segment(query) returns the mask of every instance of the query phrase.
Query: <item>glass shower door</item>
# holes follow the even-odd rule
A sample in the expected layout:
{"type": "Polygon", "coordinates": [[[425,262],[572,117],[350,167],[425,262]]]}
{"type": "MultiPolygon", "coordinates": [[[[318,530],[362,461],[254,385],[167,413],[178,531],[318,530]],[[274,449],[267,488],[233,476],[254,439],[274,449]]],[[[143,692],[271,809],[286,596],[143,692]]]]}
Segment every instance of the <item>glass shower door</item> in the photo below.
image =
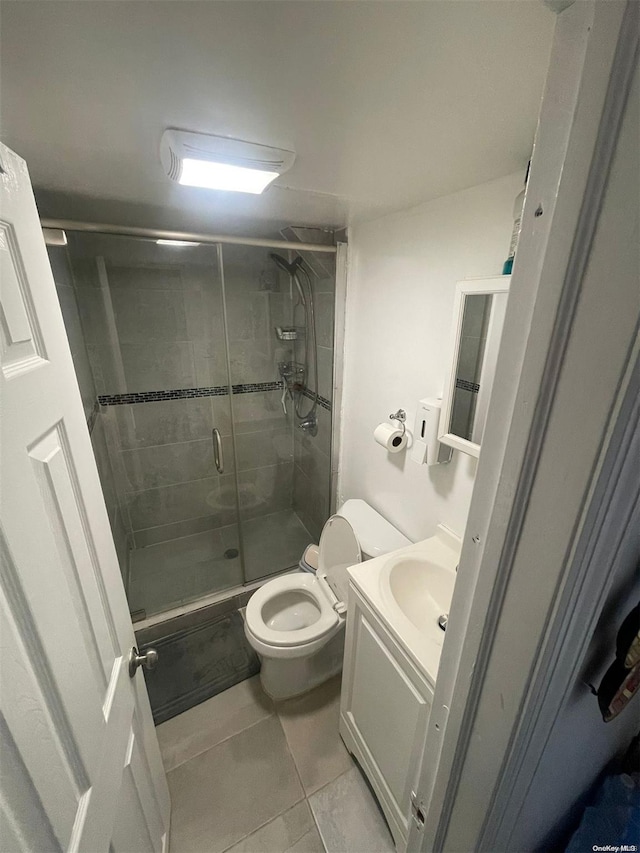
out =
{"type": "Polygon", "coordinates": [[[99,405],[92,423],[92,439],[133,618],[142,618],[243,583],[244,578],[240,554],[238,504],[234,466],[230,383],[224,326],[224,303],[218,246],[161,245],[144,239],[69,233],[69,254],[90,373],[99,405]]]}
{"type": "MultiPolygon", "coordinates": [[[[141,619],[296,566],[308,543],[317,542],[329,512],[333,334],[335,272],[333,256],[302,252],[307,303],[313,295],[317,338],[311,354],[307,343],[308,315],[293,276],[275,263],[268,248],[234,245],[160,245],[154,240],[69,231],[65,273],[59,251],[55,255],[60,296],[121,569],[134,619],[141,619]],[[302,429],[305,416],[313,407],[313,429],[302,429]]],[[[290,263],[297,255],[294,250],[284,253],[290,263]]]]}

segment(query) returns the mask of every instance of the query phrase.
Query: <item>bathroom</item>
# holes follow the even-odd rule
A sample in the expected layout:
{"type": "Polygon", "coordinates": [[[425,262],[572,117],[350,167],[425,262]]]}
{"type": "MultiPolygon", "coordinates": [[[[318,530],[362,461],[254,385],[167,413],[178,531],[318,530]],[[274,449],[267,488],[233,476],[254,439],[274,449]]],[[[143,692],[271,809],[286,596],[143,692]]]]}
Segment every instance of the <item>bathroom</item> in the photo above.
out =
{"type": "MultiPolygon", "coordinates": [[[[256,2],[11,2],[3,2],[3,142],[28,164],[51,272],[72,364],[82,409],[59,441],[88,468],[98,520],[85,508],[74,537],[54,467],[47,470],[65,528],[54,546],[74,555],[65,571],[72,601],[89,613],[75,645],[87,643],[87,674],[106,666],[97,688],[129,699],[123,764],[96,793],[123,819],[106,831],[114,851],[368,853],[425,849],[440,778],[436,776],[444,691],[453,689],[472,607],[482,605],[474,545],[483,544],[481,505],[499,461],[495,407],[512,389],[500,341],[511,296],[511,271],[522,228],[522,271],[543,206],[522,208],[531,165],[544,178],[544,110],[561,44],[584,19],[557,28],[569,2],[256,2]],[[198,163],[198,150],[207,164],[268,161],[274,170],[263,193],[178,181],[175,163],[198,163]],[[90,595],[77,550],[78,532],[96,524],[90,551],[106,573],[90,595]],[[112,643],[132,649],[126,686],[117,688],[112,643]],[[478,489],[480,452],[489,433],[483,481],[478,489]]],[[[59,849],[94,850],[91,832],[104,832],[81,801],[94,784],[83,752],[68,797],[47,829],[59,849]]],[[[60,707],[61,742],[70,756],[81,741],[73,713],[60,707]]],[[[30,456],[48,465],[53,452],[38,436],[29,440],[30,456]]],[[[527,331],[514,307],[507,339],[522,343],[527,331]]],[[[53,850],[35,832],[14,849],[53,850]]]]}

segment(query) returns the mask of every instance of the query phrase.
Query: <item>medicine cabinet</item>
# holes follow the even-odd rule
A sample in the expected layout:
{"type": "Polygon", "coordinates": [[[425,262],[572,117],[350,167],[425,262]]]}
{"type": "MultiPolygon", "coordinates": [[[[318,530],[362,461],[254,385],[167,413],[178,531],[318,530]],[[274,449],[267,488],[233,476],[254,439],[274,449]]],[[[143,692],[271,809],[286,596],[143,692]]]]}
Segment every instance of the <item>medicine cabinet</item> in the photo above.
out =
{"type": "Polygon", "coordinates": [[[451,351],[451,367],[445,384],[439,429],[439,442],[478,458],[480,452],[497,360],[508,295],[510,276],[499,276],[491,278],[466,280],[456,283],[451,351]]]}

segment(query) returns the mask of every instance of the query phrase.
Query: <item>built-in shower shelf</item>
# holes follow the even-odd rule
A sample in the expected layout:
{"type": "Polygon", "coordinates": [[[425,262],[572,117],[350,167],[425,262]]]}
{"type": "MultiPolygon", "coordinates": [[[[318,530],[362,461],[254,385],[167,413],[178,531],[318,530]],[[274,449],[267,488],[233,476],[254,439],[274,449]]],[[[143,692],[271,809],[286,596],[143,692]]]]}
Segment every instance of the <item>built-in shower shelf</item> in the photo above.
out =
{"type": "Polygon", "coordinates": [[[275,328],[276,337],[281,341],[294,341],[304,335],[305,331],[303,327],[297,327],[293,326],[289,327],[281,327],[279,326],[275,328]]]}

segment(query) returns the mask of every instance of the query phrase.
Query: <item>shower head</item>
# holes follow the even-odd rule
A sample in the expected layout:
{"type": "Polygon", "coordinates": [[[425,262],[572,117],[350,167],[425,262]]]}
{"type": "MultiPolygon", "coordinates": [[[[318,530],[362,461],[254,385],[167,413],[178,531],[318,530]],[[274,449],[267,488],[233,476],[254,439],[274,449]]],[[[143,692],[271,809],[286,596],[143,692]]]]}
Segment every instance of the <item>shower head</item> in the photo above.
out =
{"type": "Polygon", "coordinates": [[[296,272],[303,262],[302,256],[298,255],[291,264],[284,258],[282,256],[275,253],[270,253],[269,257],[276,263],[276,265],[292,276],[295,276],[296,272]]]}
{"type": "Polygon", "coordinates": [[[276,264],[280,268],[289,274],[294,280],[302,305],[306,308],[306,299],[299,278],[297,274],[298,270],[303,264],[303,258],[299,255],[297,255],[293,262],[289,263],[282,256],[275,253],[270,253],[270,257],[276,264]]]}

